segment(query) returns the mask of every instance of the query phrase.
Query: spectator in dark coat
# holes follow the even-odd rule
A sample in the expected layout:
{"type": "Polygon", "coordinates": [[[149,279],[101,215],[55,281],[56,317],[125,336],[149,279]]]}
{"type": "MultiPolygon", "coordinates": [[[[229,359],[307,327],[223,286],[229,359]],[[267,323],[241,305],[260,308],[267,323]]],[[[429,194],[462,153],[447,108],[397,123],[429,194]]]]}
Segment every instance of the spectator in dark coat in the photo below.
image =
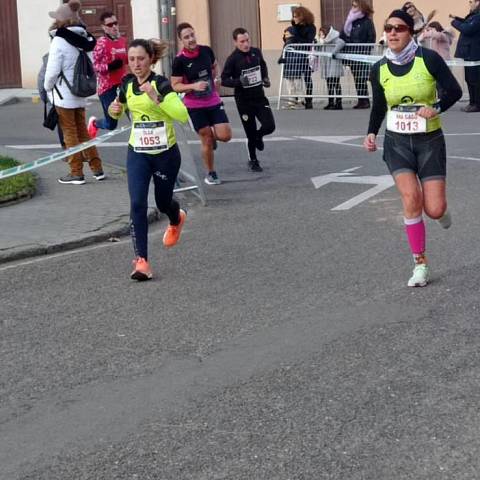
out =
{"type": "Polygon", "coordinates": [[[296,53],[285,48],[289,45],[295,43],[294,26],[292,25],[285,29],[283,35],[284,49],[281,56],[278,60],[278,64],[284,64],[283,69],[283,77],[285,81],[288,95],[291,95],[286,100],[286,107],[295,109],[300,106],[299,99],[295,94],[301,91],[301,86],[300,86],[303,73],[299,67],[302,61],[301,54],[296,53]]]}
{"type": "MultiPolygon", "coordinates": [[[[314,43],[316,34],[316,28],[314,24],[314,16],[311,11],[304,7],[295,7],[292,12],[293,17],[292,20],[292,31],[293,39],[290,43],[310,44],[314,43]]],[[[303,76],[306,88],[305,109],[312,109],[312,98],[311,96],[313,92],[312,73],[310,68],[308,55],[301,54],[299,57],[299,67],[300,71],[303,76]]],[[[304,46],[305,52],[310,52],[311,48],[310,46],[304,46]]]]}
{"type": "MultiPolygon", "coordinates": [[[[459,30],[460,34],[455,54],[455,57],[463,59],[467,61],[480,61],[480,0],[471,1],[470,13],[464,18],[450,15],[453,20],[451,24],[455,29],[459,30]]],[[[468,87],[470,99],[469,104],[461,110],[468,112],[480,112],[480,66],[473,67],[465,67],[465,79],[468,87]]]]}
{"type": "MultiPolygon", "coordinates": [[[[374,24],[371,18],[374,12],[367,0],[353,0],[351,9],[346,19],[340,38],[347,44],[361,44],[370,43],[374,44],[376,41],[376,33],[374,24]]],[[[367,83],[370,73],[370,64],[354,61],[345,62],[350,68],[354,78],[357,95],[360,97],[357,104],[353,108],[357,109],[370,108],[370,103],[368,97],[368,88],[367,83]]],[[[371,47],[367,46],[356,47],[348,46],[343,51],[343,53],[368,54],[371,52],[371,47]]]]}

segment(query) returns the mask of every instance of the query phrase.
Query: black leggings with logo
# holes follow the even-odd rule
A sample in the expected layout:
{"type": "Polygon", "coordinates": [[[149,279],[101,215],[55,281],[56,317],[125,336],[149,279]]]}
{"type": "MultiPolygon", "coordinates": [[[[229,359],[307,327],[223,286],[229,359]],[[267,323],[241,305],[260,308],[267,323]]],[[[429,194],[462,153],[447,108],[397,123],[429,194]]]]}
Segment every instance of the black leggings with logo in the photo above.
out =
{"type": "Polygon", "coordinates": [[[178,173],[180,168],[181,158],[178,146],[174,145],[164,152],[157,154],[151,154],[135,152],[131,146],[128,147],[127,166],[128,187],[130,199],[131,234],[136,257],[148,258],[148,221],[147,217],[148,205],[148,194],[150,182],[153,177],[155,201],[158,210],[167,215],[171,224],[176,225],[180,222],[179,209],[179,204],[173,197],[173,192],[178,173]]]}
{"type": "Polygon", "coordinates": [[[268,99],[264,97],[259,99],[243,100],[236,97],[236,102],[238,110],[248,141],[248,148],[250,160],[256,160],[256,142],[258,138],[273,133],[275,129],[275,122],[268,99]],[[257,118],[260,123],[260,129],[257,130],[257,118]]]}

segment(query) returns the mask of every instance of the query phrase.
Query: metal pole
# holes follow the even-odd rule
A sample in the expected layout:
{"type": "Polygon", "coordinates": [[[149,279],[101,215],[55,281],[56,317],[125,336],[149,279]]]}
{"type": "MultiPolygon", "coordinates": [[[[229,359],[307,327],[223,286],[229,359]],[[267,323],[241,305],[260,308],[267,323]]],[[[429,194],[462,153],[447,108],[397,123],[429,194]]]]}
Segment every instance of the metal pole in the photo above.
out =
{"type": "Polygon", "coordinates": [[[176,55],[177,45],[177,41],[176,28],[177,24],[176,13],[176,0],[169,0],[169,6],[170,20],[168,25],[169,29],[169,35],[170,49],[169,53],[170,65],[170,70],[176,55]]]}
{"type": "MultiPolygon", "coordinates": [[[[170,45],[169,30],[169,20],[170,22],[169,13],[169,0],[158,0],[159,10],[160,34],[160,39],[167,41],[170,45]]],[[[171,73],[171,65],[170,56],[168,55],[162,59],[162,71],[163,75],[169,77],[171,73]]]]}

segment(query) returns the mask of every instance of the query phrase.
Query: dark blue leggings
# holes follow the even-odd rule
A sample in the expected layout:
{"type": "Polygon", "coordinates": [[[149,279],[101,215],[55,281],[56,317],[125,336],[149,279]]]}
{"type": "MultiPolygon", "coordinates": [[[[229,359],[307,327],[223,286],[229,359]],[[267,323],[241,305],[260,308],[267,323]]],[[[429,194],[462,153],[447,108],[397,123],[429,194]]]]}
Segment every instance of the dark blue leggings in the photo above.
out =
{"type": "Polygon", "coordinates": [[[102,106],[104,114],[104,118],[96,120],[95,125],[100,129],[114,130],[117,127],[118,121],[114,119],[110,116],[108,112],[108,108],[117,96],[117,87],[119,86],[114,86],[99,96],[102,106]]]}
{"type": "Polygon", "coordinates": [[[134,250],[137,257],[148,258],[148,222],[147,217],[149,184],[153,176],[155,200],[158,210],[167,215],[172,225],[178,225],[180,221],[179,210],[179,203],[173,199],[173,191],[178,173],[180,168],[181,158],[178,146],[174,145],[167,151],[155,155],[135,152],[129,145],[127,159],[127,167],[128,187],[130,198],[130,204],[131,232],[134,250]]]}

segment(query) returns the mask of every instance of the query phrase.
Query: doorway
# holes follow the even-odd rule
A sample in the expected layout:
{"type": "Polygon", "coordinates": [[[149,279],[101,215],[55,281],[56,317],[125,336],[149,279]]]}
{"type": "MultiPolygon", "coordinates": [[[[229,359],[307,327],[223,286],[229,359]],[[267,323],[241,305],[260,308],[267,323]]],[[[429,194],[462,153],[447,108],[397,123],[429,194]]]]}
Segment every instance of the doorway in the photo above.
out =
{"type": "Polygon", "coordinates": [[[103,35],[103,31],[101,27],[100,16],[105,11],[110,11],[114,13],[118,20],[121,34],[129,40],[133,40],[133,29],[131,5],[130,0],[82,0],[81,14],[82,20],[87,24],[87,30],[97,38],[103,35]]]}
{"type": "MultiPolygon", "coordinates": [[[[249,33],[252,40],[252,45],[261,49],[259,5],[259,0],[209,0],[210,16],[210,24],[211,46],[214,52],[221,71],[227,58],[234,49],[232,35],[233,30],[238,27],[244,27],[249,33]]],[[[232,95],[232,89],[222,87],[220,90],[220,95],[232,95]]]]}
{"type": "Polygon", "coordinates": [[[16,0],[2,0],[0,3],[0,18],[2,18],[2,26],[0,30],[0,56],[2,59],[2,66],[0,69],[0,88],[18,88],[22,86],[21,69],[19,43],[19,36],[16,0]]]}

